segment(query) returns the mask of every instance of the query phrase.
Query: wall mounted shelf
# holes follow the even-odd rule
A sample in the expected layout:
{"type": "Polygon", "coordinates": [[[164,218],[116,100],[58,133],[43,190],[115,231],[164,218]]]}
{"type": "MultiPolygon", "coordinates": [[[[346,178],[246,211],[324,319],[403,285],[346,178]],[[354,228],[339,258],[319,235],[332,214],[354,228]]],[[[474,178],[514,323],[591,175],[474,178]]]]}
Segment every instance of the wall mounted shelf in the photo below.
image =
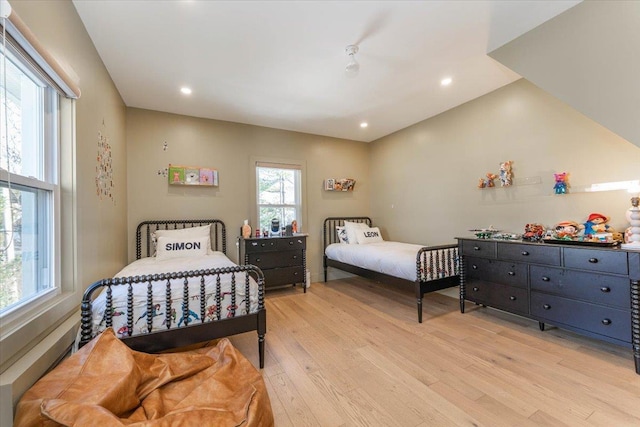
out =
{"type": "Polygon", "coordinates": [[[214,187],[218,187],[218,172],[216,169],[194,166],[179,166],[170,164],[168,170],[168,181],[170,185],[202,186],[214,187]]]}

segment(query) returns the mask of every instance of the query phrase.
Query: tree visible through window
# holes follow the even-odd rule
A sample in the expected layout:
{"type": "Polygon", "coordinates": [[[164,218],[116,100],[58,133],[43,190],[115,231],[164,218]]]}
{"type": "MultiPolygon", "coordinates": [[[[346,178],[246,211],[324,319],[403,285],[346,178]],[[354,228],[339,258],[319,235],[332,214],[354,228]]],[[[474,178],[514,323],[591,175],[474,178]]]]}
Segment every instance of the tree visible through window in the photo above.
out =
{"type": "Polygon", "coordinates": [[[256,168],[257,184],[258,212],[258,225],[261,230],[270,229],[272,219],[278,219],[282,228],[296,220],[300,228],[301,226],[301,216],[300,212],[301,198],[300,190],[301,172],[299,166],[294,165],[268,166],[262,166],[258,165],[256,168]]]}

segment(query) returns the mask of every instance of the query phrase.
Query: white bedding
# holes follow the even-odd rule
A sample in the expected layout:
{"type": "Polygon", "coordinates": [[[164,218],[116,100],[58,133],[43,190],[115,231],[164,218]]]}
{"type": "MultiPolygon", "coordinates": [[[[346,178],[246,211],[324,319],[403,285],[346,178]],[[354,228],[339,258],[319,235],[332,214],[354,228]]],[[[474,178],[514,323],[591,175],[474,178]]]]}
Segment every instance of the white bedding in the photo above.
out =
{"type": "Polygon", "coordinates": [[[326,248],[325,252],[329,259],[335,260],[348,264],[412,281],[416,281],[416,257],[419,249],[424,246],[419,245],[388,241],[365,244],[343,244],[339,243],[331,244],[326,248]]]}
{"type": "MultiPolygon", "coordinates": [[[[325,253],[329,259],[411,281],[416,281],[416,260],[418,251],[425,246],[389,241],[361,244],[354,244],[334,243],[326,247],[325,253]]],[[[421,265],[421,280],[426,281],[457,275],[456,266],[456,260],[450,260],[451,254],[442,249],[434,249],[426,253],[425,265],[421,265]]]]}
{"type": "MultiPolygon", "coordinates": [[[[237,266],[221,252],[212,252],[211,254],[194,257],[186,257],[157,260],[153,257],[145,258],[135,261],[124,268],[113,277],[126,277],[227,267],[237,266]]],[[[113,328],[118,336],[127,336],[127,295],[128,285],[112,286],[113,316],[113,328]]],[[[133,285],[134,306],[133,311],[133,335],[147,332],[147,315],[146,308],[147,286],[144,282],[133,285]]],[[[165,296],[166,290],[166,280],[153,282],[153,322],[152,331],[167,329],[165,296]]],[[[171,327],[183,326],[185,322],[182,306],[183,300],[183,279],[172,279],[172,294],[171,327]]],[[[189,279],[189,301],[188,310],[189,324],[200,323],[200,275],[189,279]]],[[[216,292],[216,275],[207,275],[205,279],[205,321],[217,320],[215,290],[216,292]]],[[[92,303],[93,331],[95,335],[106,328],[103,317],[106,307],[106,291],[102,291],[92,303]]],[[[222,295],[221,318],[232,317],[231,290],[231,274],[221,274],[220,278],[222,295]]],[[[245,273],[235,273],[236,287],[236,316],[247,314],[245,298],[245,273]]],[[[250,285],[250,313],[256,312],[258,308],[258,292],[257,283],[251,278],[250,285]]]]}

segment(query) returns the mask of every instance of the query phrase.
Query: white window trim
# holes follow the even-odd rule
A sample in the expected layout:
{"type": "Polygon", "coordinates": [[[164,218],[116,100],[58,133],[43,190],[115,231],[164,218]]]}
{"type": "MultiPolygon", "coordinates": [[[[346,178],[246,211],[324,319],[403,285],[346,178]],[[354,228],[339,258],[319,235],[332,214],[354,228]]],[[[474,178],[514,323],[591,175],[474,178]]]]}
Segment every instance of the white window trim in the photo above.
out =
{"type": "MultiPolygon", "coordinates": [[[[65,168],[60,168],[61,173],[59,177],[62,187],[68,190],[56,190],[53,197],[57,197],[52,219],[59,223],[53,230],[55,243],[53,265],[57,282],[56,291],[0,318],[0,345],[3,349],[0,353],[0,372],[2,372],[21,355],[37,344],[37,338],[49,332],[65,320],[76,310],[83,294],[76,286],[75,215],[75,199],[73,185],[75,174],[75,102],[67,99],[61,101],[60,109],[62,129],[57,130],[61,141],[60,148],[61,152],[58,158],[64,157],[65,168]],[[63,191],[70,194],[72,202],[63,208],[61,203],[63,191]],[[61,235],[70,236],[65,242],[61,241],[61,235]],[[65,257],[61,256],[64,251],[65,257]]],[[[31,178],[25,178],[26,182],[31,178]]]]}
{"type": "Polygon", "coordinates": [[[304,231],[307,223],[307,202],[306,179],[306,171],[307,167],[306,160],[298,159],[277,158],[257,156],[251,156],[249,166],[252,179],[250,179],[250,189],[249,194],[251,198],[250,203],[250,217],[253,218],[254,226],[258,223],[258,206],[257,183],[257,166],[283,168],[290,168],[294,169],[294,164],[300,171],[300,191],[301,195],[300,206],[300,226],[299,231],[304,231]]]}

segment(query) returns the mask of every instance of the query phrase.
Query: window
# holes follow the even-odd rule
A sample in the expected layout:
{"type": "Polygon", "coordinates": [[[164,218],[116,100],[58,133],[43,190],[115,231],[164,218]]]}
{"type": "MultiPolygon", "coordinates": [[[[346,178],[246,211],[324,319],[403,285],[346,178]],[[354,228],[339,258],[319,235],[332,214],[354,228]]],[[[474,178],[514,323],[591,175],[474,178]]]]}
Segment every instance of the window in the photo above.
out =
{"type": "Polygon", "coordinates": [[[301,201],[302,201],[301,188],[301,165],[264,163],[258,162],[256,166],[257,203],[258,225],[262,230],[270,228],[272,219],[278,219],[282,228],[296,219],[299,230],[302,226],[301,201]]]}
{"type": "Polygon", "coordinates": [[[58,92],[42,78],[36,69],[8,45],[0,51],[1,70],[0,93],[1,134],[0,147],[0,319],[33,301],[54,294],[59,290],[58,271],[54,267],[58,244],[56,237],[59,192],[57,159],[58,155],[58,92]]]}

